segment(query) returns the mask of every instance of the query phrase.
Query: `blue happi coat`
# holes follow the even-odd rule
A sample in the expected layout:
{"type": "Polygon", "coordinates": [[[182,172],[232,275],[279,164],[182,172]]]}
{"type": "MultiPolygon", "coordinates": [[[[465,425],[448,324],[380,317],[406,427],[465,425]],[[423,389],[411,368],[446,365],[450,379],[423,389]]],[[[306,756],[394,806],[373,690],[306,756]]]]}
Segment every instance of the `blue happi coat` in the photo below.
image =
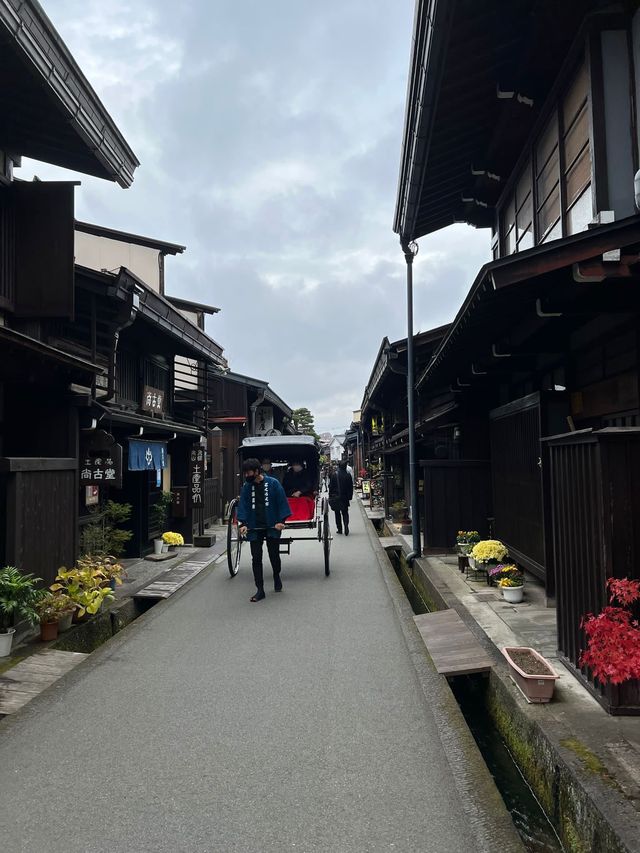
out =
{"type": "MultiPolygon", "coordinates": [[[[264,475],[265,501],[265,513],[268,527],[267,536],[278,539],[281,535],[281,531],[275,530],[275,524],[283,522],[292,514],[283,487],[277,479],[264,475]]],[[[256,524],[255,497],[256,484],[245,483],[242,488],[237,513],[237,517],[239,525],[245,525],[249,528],[254,528],[256,524]]],[[[256,532],[250,529],[247,535],[248,541],[254,541],[257,537],[256,532]]]]}

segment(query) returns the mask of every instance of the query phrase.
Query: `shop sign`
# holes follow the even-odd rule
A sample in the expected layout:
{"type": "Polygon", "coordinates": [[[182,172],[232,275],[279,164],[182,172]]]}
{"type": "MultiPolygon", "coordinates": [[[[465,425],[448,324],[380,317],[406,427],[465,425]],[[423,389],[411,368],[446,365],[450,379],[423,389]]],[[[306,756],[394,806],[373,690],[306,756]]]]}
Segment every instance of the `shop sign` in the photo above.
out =
{"type": "Polygon", "coordinates": [[[256,422],[255,431],[256,435],[268,435],[274,428],[274,421],[273,406],[258,406],[256,409],[256,422]]]}
{"type": "Polygon", "coordinates": [[[143,390],[143,394],[141,406],[142,410],[154,413],[164,414],[166,410],[165,391],[145,385],[143,390]]]}
{"type": "Polygon", "coordinates": [[[187,488],[182,486],[177,487],[172,487],[171,491],[172,497],[172,517],[177,518],[183,518],[187,516],[187,508],[186,504],[187,496],[187,488]]]}
{"type": "Polygon", "coordinates": [[[79,480],[81,486],[96,486],[105,485],[117,488],[122,488],[122,446],[116,443],[114,437],[100,429],[93,437],[83,445],[81,456],[79,480]]]}
{"type": "Polygon", "coordinates": [[[202,507],[204,502],[205,459],[205,448],[200,446],[195,446],[191,449],[190,456],[189,481],[189,487],[190,503],[193,508],[202,507]]]}

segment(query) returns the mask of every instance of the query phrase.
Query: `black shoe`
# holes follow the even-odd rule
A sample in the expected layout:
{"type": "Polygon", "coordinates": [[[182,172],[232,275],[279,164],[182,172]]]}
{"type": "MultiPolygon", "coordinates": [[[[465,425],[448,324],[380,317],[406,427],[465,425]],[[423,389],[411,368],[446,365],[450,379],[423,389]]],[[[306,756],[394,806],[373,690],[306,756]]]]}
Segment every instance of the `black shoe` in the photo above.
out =
{"type": "Polygon", "coordinates": [[[349,534],[349,530],[348,526],[345,526],[345,536],[348,536],[349,534]]]}
{"type": "Polygon", "coordinates": [[[274,591],[279,593],[282,589],[282,583],[281,579],[279,575],[275,575],[277,576],[274,576],[274,591]]]}
{"type": "Polygon", "coordinates": [[[342,534],[342,532],[343,532],[341,528],[337,528],[337,531],[336,529],[337,534],[342,534]]]}
{"type": "Polygon", "coordinates": [[[255,594],[251,597],[250,602],[254,602],[260,601],[266,598],[264,590],[257,590],[255,594]]]}

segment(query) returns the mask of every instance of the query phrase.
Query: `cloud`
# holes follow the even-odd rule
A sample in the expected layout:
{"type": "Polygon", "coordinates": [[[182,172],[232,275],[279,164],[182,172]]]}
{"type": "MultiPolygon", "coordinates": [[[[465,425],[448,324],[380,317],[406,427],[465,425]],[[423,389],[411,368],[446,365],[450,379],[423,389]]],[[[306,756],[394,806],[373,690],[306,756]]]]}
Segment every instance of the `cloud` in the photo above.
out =
{"type": "MultiPolygon", "coordinates": [[[[208,319],[208,330],[223,346],[234,370],[266,378],[289,405],[310,407],[319,429],[345,427],[359,404],[383,335],[396,339],[406,335],[405,264],[392,229],[413,18],[413,0],[328,0],[321,4],[249,0],[183,0],[178,16],[168,0],[47,0],[47,12],[142,163],[130,191],[83,175],[76,197],[79,218],[188,245],[185,255],[167,259],[167,291],[221,307],[222,313],[208,319]]],[[[480,265],[488,258],[489,236],[458,225],[423,240],[415,268],[415,330],[428,328],[452,320],[480,265]]],[[[60,177],[64,171],[26,161],[20,176],[60,177]]]]}

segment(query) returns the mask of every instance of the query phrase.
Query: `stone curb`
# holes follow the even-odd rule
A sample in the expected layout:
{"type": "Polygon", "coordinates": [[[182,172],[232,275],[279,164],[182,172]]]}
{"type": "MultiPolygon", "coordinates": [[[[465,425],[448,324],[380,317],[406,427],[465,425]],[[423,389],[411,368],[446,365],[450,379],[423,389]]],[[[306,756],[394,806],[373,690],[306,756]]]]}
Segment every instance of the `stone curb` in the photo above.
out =
{"type": "Polygon", "coordinates": [[[358,502],[369,538],[395,610],[419,684],[435,719],[441,742],[460,796],[460,804],[476,836],[480,853],[521,853],[524,848],[505,805],[445,678],[436,672],[413,619],[413,612],[389,559],[367,517],[362,504],[358,502]]]}

